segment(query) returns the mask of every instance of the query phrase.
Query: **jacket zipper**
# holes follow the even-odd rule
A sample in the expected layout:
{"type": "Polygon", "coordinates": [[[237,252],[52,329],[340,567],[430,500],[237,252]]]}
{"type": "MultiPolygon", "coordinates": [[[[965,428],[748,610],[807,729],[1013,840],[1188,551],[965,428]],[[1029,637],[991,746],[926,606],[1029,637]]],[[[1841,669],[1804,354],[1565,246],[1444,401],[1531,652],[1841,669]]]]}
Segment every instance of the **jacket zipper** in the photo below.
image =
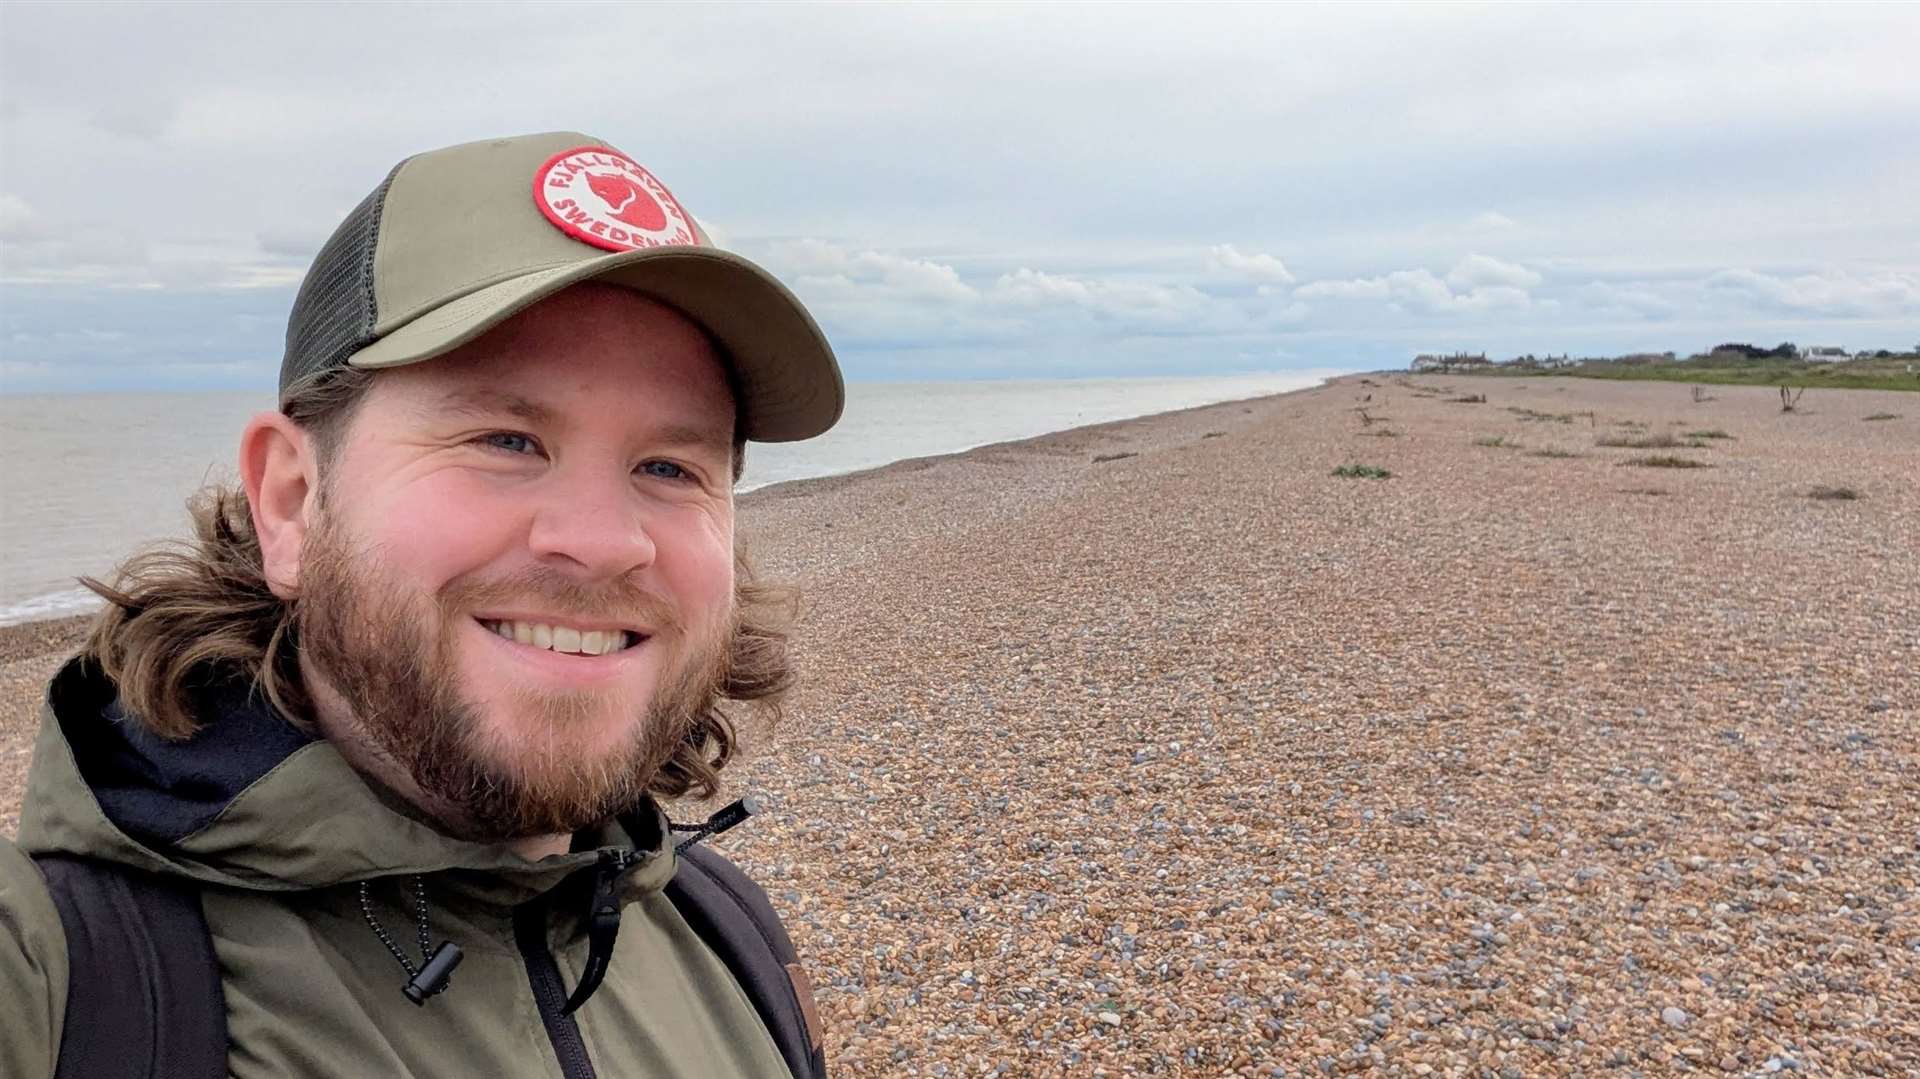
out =
{"type": "Polygon", "coordinates": [[[547,929],[549,922],[549,903],[546,896],[515,908],[513,919],[516,943],[526,966],[533,996],[564,1076],[568,1079],[596,1079],[596,1073],[575,1018],[566,1011],[567,994],[558,966],[547,945],[547,929]]]}

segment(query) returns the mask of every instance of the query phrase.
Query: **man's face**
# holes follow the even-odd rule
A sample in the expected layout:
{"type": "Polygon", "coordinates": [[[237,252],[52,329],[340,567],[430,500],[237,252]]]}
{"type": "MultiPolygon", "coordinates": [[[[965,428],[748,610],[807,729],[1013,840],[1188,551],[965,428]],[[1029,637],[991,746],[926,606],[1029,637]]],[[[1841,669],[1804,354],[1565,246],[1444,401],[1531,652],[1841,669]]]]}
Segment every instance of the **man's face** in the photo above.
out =
{"type": "Polygon", "coordinates": [[[684,735],[688,715],[712,702],[734,616],[732,461],[734,405],[720,362],[699,330],[678,313],[622,289],[588,284],[548,299],[446,357],[378,374],[322,482],[321,506],[301,553],[300,635],[307,671],[348,706],[350,727],[462,819],[452,823],[478,839],[570,832],[632,805],[684,735]]]}

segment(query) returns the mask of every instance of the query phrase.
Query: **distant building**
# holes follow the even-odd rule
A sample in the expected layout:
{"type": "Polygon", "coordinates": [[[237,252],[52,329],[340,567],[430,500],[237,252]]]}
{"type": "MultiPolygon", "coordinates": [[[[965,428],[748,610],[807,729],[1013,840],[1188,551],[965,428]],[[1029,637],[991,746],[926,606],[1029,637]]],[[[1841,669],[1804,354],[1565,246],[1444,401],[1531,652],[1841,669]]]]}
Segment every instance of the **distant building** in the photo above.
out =
{"type": "Polygon", "coordinates": [[[1847,361],[1851,358],[1850,354],[1843,348],[1831,346],[1815,346],[1802,350],[1802,358],[1808,362],[1825,363],[1835,363],[1847,361]]]}
{"type": "Polygon", "coordinates": [[[1417,355],[1410,368],[1415,372],[1450,371],[1463,368],[1470,369],[1493,366],[1484,353],[1472,354],[1459,352],[1448,355],[1424,354],[1417,355]]]}

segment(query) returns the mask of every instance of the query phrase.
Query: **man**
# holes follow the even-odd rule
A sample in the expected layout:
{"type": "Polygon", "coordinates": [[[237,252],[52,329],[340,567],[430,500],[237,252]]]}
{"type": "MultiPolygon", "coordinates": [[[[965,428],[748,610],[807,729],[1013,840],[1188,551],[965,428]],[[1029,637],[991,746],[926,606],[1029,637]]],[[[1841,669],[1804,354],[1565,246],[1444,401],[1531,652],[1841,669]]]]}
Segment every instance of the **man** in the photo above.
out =
{"type": "Polygon", "coordinates": [[[585,134],[557,133],[456,146],[407,159],[341,224],[316,259],[293,306],[277,411],[253,418],[240,438],[240,490],[202,492],[193,548],[137,556],[97,590],[109,601],[84,651],[54,678],[29,780],[19,845],[0,852],[0,1075],[81,1074],[130,1056],[180,1058],[182,1042],[213,1044],[208,1072],[238,1076],[786,1076],[821,1066],[811,997],[762,895],[701,847],[680,854],[657,800],[714,793],[736,741],[726,702],[774,708],[790,681],[779,593],[754,585],[735,549],[733,496],[746,442],[813,438],[838,420],[843,386],[829,346],[798,301],[760,268],[718,249],[661,181],[629,157],[585,134]],[[155,968],[168,978],[200,937],[211,944],[210,992],[180,992],[176,978],[139,1007],[90,1004],[155,968]],[[130,940],[164,936],[144,962],[94,955],[128,918],[130,940]],[[197,932],[155,921],[183,893],[197,932]],[[180,1010],[214,1015],[211,1037],[185,1036],[201,1019],[170,1020],[180,1010]],[[151,1044],[114,1032],[144,1022],[151,1044]]]}

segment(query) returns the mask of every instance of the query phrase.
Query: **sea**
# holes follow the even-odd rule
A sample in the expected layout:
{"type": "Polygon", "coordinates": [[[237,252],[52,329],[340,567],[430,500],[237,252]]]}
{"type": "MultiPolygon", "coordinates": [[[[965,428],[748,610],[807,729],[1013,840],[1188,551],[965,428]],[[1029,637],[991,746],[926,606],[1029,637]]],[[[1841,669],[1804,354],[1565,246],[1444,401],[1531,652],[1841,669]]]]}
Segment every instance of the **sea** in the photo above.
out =
{"type": "MultiPolygon", "coordinates": [[[[273,406],[272,391],[0,396],[0,611],[0,626],[85,612],[99,603],[74,581],[79,575],[107,575],[118,562],[144,544],[186,534],[185,500],[204,483],[234,481],[238,434],[250,415],[273,406]]],[[[790,480],[839,474],[1092,424],[1311,387],[1337,371],[1295,371],[1199,377],[849,383],[844,419],[827,435],[803,443],[751,446],[740,491],[790,480]]]]}

